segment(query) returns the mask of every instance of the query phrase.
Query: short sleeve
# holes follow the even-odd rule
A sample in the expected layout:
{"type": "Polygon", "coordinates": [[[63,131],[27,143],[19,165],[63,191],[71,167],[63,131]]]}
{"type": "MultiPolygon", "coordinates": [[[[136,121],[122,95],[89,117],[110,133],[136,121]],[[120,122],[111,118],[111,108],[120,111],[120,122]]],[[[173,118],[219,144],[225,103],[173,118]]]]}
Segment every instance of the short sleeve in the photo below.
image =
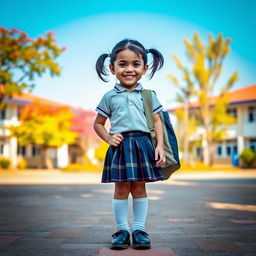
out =
{"type": "Polygon", "coordinates": [[[153,110],[153,114],[155,114],[163,110],[163,107],[159,101],[157,97],[155,92],[153,90],[152,93],[153,91],[152,96],[152,100],[153,110]]]}
{"type": "Polygon", "coordinates": [[[105,94],[98,105],[95,110],[99,113],[107,118],[109,118],[111,115],[109,100],[109,98],[107,94],[105,94]]]}

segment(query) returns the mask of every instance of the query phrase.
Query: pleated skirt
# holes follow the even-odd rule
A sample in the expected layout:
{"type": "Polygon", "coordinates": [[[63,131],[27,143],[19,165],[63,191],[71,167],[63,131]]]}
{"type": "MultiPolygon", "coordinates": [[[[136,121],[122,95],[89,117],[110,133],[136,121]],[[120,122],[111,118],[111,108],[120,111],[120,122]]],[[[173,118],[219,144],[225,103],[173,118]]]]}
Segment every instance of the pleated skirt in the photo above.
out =
{"type": "Polygon", "coordinates": [[[154,182],[159,180],[163,180],[164,178],[161,168],[156,166],[156,162],[154,158],[155,151],[149,133],[139,131],[123,132],[122,134],[125,139],[120,143],[118,147],[110,146],[107,151],[105,159],[103,172],[102,177],[102,183],[119,182],[142,181],[150,182],[154,182]]]}

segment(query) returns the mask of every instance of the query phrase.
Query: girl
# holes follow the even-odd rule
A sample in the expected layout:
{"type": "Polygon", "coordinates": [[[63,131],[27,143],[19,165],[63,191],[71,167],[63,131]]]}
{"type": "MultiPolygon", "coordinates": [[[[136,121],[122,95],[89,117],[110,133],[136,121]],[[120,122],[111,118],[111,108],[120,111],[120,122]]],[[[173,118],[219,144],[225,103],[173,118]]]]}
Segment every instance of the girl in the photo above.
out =
{"type": "Polygon", "coordinates": [[[98,113],[94,123],[94,129],[99,136],[110,145],[106,154],[102,179],[102,183],[107,183],[114,182],[115,186],[114,197],[112,201],[112,205],[116,223],[117,232],[112,235],[112,249],[126,249],[130,244],[130,230],[127,219],[128,215],[128,197],[130,192],[133,198],[133,214],[132,237],[134,249],[148,249],[152,247],[148,235],[145,231],[145,225],[148,209],[148,202],[145,183],[163,180],[163,174],[160,167],[165,163],[165,156],[163,148],[163,134],[161,121],[158,112],[162,110],[162,106],[159,102],[155,94],[152,93],[154,126],[156,132],[157,144],[155,150],[151,141],[146,119],[144,112],[141,92],[143,89],[139,81],[149,68],[147,62],[147,54],[152,54],[153,58],[150,77],[151,79],[155,72],[163,66],[163,57],[161,53],[155,49],[145,49],[143,45],[137,41],[125,39],[115,45],[110,54],[102,54],[98,59],[96,63],[96,71],[101,80],[106,81],[105,77],[108,73],[104,65],[106,58],[110,58],[109,70],[120,82],[115,84],[114,88],[104,95],[96,109],[98,113]],[[105,128],[105,123],[108,117],[110,119],[111,127],[109,133],[105,128]]]}

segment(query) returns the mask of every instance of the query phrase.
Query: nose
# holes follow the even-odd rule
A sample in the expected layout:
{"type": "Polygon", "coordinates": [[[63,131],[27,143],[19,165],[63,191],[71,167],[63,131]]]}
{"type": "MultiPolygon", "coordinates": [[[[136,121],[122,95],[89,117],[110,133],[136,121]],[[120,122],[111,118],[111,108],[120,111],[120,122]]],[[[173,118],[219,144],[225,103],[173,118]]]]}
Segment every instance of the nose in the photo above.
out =
{"type": "Polygon", "coordinates": [[[128,65],[126,68],[126,72],[130,72],[134,70],[133,69],[132,65],[128,65]]]}

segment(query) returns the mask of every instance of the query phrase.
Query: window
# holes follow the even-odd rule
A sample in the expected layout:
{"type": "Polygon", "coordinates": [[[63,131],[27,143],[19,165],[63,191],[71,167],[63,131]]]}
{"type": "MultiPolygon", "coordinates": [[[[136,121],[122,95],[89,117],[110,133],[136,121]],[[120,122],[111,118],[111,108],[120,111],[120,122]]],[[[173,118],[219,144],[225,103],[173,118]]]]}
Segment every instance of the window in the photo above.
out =
{"type": "Polygon", "coordinates": [[[18,149],[16,150],[18,150],[17,154],[22,156],[26,156],[26,146],[22,146],[18,145],[18,149]]]}
{"type": "Polygon", "coordinates": [[[32,156],[35,157],[40,155],[40,146],[36,145],[32,145],[32,156]]]}
{"type": "Polygon", "coordinates": [[[234,157],[232,156],[237,155],[238,151],[237,142],[233,141],[230,141],[226,143],[225,154],[226,152],[226,157],[234,157]]]}
{"type": "Polygon", "coordinates": [[[222,145],[218,145],[217,148],[217,156],[220,157],[222,156],[222,145]]]}
{"type": "Polygon", "coordinates": [[[226,154],[227,156],[231,156],[231,146],[227,146],[226,149],[226,154]]]}
{"type": "Polygon", "coordinates": [[[228,109],[227,112],[227,114],[232,116],[236,118],[237,118],[237,109],[233,108],[232,109],[228,109]]]}
{"type": "Polygon", "coordinates": [[[256,107],[252,106],[248,108],[248,121],[251,122],[255,122],[256,120],[256,107]]]}
{"type": "Polygon", "coordinates": [[[0,109],[0,120],[5,120],[6,118],[6,109],[0,109]]]}
{"type": "Polygon", "coordinates": [[[251,139],[249,142],[249,146],[255,153],[256,151],[256,139],[251,139]]]}
{"type": "Polygon", "coordinates": [[[4,141],[0,140],[0,155],[3,155],[4,153],[4,141]]]}
{"type": "Polygon", "coordinates": [[[200,158],[201,156],[201,149],[202,148],[198,147],[197,146],[196,151],[197,158],[200,158]]]}

